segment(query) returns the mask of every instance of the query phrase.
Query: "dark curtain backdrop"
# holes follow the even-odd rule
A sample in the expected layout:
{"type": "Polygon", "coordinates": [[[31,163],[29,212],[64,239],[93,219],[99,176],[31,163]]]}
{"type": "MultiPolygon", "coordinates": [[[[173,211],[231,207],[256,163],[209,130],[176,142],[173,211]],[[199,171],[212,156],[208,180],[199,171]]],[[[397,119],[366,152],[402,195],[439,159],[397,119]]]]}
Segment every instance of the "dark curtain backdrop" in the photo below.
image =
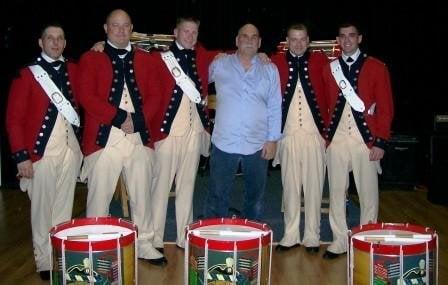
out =
{"type": "MultiPolygon", "coordinates": [[[[364,37],[362,49],[384,61],[389,67],[391,72],[396,108],[396,114],[392,129],[395,134],[409,134],[419,138],[423,150],[422,159],[426,159],[428,139],[432,131],[434,113],[448,113],[447,95],[443,84],[447,79],[445,70],[447,54],[445,44],[447,33],[441,22],[447,17],[441,3],[428,1],[415,1],[410,4],[403,2],[384,1],[346,1],[342,3],[319,1],[272,1],[263,5],[262,1],[224,0],[147,1],[141,0],[133,1],[100,0],[60,1],[47,0],[35,1],[17,0],[13,1],[3,0],[0,5],[0,51],[1,56],[0,79],[0,113],[4,114],[7,93],[11,79],[19,67],[28,62],[38,53],[37,38],[43,23],[56,21],[64,25],[68,44],[65,55],[76,59],[96,42],[104,38],[103,25],[106,16],[113,8],[123,8],[129,12],[133,20],[135,31],[147,33],[172,33],[176,18],[181,15],[192,15],[198,17],[201,21],[199,40],[210,49],[234,49],[235,36],[238,28],[246,22],[254,22],[259,28],[263,39],[262,50],[269,54],[273,52],[279,41],[284,40],[286,27],[292,22],[303,22],[309,25],[311,40],[335,39],[336,29],[338,22],[355,21],[361,25],[364,37]]],[[[0,137],[3,150],[2,157],[7,155],[6,139],[2,122],[0,137]]]]}

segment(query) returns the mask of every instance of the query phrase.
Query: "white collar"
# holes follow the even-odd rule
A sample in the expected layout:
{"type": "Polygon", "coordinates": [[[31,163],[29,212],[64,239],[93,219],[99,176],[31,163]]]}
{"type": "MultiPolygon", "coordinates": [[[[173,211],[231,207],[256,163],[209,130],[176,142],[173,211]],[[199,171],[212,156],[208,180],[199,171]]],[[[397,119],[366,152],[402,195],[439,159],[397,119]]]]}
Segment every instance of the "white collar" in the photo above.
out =
{"type": "Polygon", "coordinates": [[[62,61],[63,61],[64,63],[65,59],[62,55],[57,59],[56,60],[50,57],[44,52],[42,50],[41,55],[41,57],[46,61],[50,63],[51,63],[57,60],[62,61]]]}
{"type": "Polygon", "coordinates": [[[359,47],[353,54],[349,56],[344,54],[343,52],[342,54],[342,58],[347,65],[350,65],[354,63],[357,59],[361,53],[359,47]],[[354,60],[351,62],[347,62],[348,57],[350,57],[354,60]]]}
{"type": "MultiPolygon", "coordinates": [[[[132,48],[130,42],[128,42],[127,46],[123,49],[125,49],[129,52],[131,52],[132,48]]],[[[114,48],[119,49],[121,48],[119,48],[108,40],[107,39],[107,43],[113,47],[114,48]]]]}
{"type": "MultiPolygon", "coordinates": [[[[185,48],[176,41],[175,42],[175,43],[178,49],[180,50],[184,50],[185,48]]],[[[194,49],[194,45],[192,49],[193,51],[194,49]]]]}
{"type": "Polygon", "coordinates": [[[293,53],[289,50],[288,51],[292,57],[293,56],[295,58],[300,58],[306,53],[304,53],[301,55],[297,55],[293,53]]]}

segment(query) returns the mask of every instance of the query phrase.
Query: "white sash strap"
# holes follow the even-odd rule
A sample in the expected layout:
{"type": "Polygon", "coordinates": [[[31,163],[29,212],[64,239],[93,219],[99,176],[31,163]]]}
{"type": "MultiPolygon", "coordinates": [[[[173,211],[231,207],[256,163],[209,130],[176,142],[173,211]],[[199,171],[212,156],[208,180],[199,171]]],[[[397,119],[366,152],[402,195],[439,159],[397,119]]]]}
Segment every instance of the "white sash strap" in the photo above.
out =
{"type": "Polygon", "coordinates": [[[51,79],[48,74],[41,66],[37,65],[33,65],[28,67],[29,68],[37,81],[41,86],[51,101],[57,108],[60,113],[72,124],[78,127],[80,126],[80,122],[79,117],[73,107],[70,103],[64,96],[60,90],[51,79]]]}
{"type": "Polygon", "coordinates": [[[350,83],[348,79],[344,76],[339,60],[336,59],[330,63],[331,69],[332,74],[346,100],[353,109],[359,112],[364,112],[365,108],[363,101],[359,97],[350,83]]]}
{"type": "Polygon", "coordinates": [[[161,53],[163,60],[170,71],[171,74],[175,80],[177,85],[179,86],[192,102],[197,103],[201,103],[201,96],[199,92],[196,88],[195,84],[184,72],[180,66],[174,55],[171,51],[167,51],[161,53]]]}

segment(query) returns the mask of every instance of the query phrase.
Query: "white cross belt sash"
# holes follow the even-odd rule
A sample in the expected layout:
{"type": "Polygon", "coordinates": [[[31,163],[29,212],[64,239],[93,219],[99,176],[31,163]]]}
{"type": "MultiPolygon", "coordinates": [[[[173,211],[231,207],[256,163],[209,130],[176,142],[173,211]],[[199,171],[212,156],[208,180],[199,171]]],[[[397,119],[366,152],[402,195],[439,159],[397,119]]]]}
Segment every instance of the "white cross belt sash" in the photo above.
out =
{"type": "Polygon", "coordinates": [[[201,96],[194,83],[183,71],[174,55],[171,51],[161,52],[162,59],[165,63],[174,79],[177,85],[179,86],[192,102],[205,104],[205,102],[201,102],[201,96]]]}
{"type": "Polygon", "coordinates": [[[348,79],[344,76],[339,60],[335,60],[330,63],[331,69],[332,74],[342,93],[346,100],[353,109],[359,112],[363,112],[365,109],[364,103],[359,97],[350,83],[348,79]]]}
{"type": "Polygon", "coordinates": [[[59,88],[55,84],[51,79],[48,74],[41,66],[37,65],[33,65],[28,67],[29,68],[37,81],[41,86],[51,101],[56,107],[61,114],[73,125],[80,127],[80,120],[78,115],[68,100],[64,96],[59,88]]]}

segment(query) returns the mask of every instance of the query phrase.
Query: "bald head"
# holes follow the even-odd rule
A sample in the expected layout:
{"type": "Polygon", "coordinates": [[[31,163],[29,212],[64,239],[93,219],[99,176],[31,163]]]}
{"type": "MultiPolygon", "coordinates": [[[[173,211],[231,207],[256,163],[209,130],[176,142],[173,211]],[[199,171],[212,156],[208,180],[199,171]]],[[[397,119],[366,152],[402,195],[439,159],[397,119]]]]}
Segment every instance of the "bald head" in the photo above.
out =
{"type": "Polygon", "coordinates": [[[119,48],[125,48],[129,43],[133,27],[131,19],[129,15],[126,11],[119,9],[112,11],[108,16],[104,25],[104,29],[108,39],[114,45],[119,48]]]}
{"type": "Polygon", "coordinates": [[[258,49],[261,45],[261,40],[258,29],[255,25],[251,24],[245,24],[239,29],[238,34],[236,38],[236,45],[238,48],[238,54],[245,56],[251,57],[255,55],[258,51],[258,49]]]}
{"type": "Polygon", "coordinates": [[[259,32],[257,27],[254,25],[249,23],[244,25],[238,30],[238,35],[243,34],[241,33],[251,32],[256,33],[259,37],[259,32]]]}

